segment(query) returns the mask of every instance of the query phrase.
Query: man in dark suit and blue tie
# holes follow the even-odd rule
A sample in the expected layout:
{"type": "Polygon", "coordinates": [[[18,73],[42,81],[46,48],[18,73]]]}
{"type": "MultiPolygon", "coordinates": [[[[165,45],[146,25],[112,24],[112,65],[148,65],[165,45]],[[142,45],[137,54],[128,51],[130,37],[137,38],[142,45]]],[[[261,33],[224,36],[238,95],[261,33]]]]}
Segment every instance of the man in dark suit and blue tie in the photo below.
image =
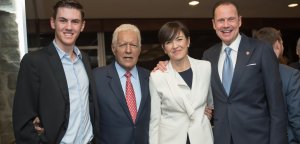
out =
{"type": "MultiPolygon", "coordinates": [[[[283,86],[283,93],[287,108],[288,122],[288,134],[289,144],[299,144],[300,142],[300,111],[299,106],[300,108],[300,73],[298,70],[283,64],[279,64],[279,70],[283,86]]],[[[280,31],[275,29],[276,28],[269,27],[265,27],[260,29],[255,33],[254,38],[256,38],[269,44],[273,46],[274,52],[279,59],[282,55],[284,49],[280,31]]]]}
{"type": "Polygon", "coordinates": [[[249,38],[244,35],[239,33],[239,28],[242,23],[240,14],[237,5],[231,2],[222,1],[215,4],[213,11],[213,16],[212,23],[217,35],[222,41],[222,43],[217,44],[204,52],[203,59],[211,62],[212,68],[212,72],[211,85],[214,98],[214,139],[215,144],[283,144],[287,143],[286,129],[287,125],[286,111],[282,94],[282,88],[278,66],[278,62],[271,46],[257,40],[249,38]],[[222,78],[229,77],[227,73],[222,71],[228,66],[223,62],[230,58],[232,65],[231,82],[222,78]],[[232,49],[226,54],[224,49],[232,49]],[[228,90],[224,88],[229,87],[228,90]]]}
{"type": "Polygon", "coordinates": [[[149,77],[149,71],[136,65],[141,51],[141,38],[139,29],[135,26],[130,24],[123,24],[114,30],[111,48],[116,61],[105,67],[96,68],[93,72],[96,84],[97,93],[96,94],[98,101],[100,121],[100,144],[148,144],[149,131],[150,109],[149,77]]]}

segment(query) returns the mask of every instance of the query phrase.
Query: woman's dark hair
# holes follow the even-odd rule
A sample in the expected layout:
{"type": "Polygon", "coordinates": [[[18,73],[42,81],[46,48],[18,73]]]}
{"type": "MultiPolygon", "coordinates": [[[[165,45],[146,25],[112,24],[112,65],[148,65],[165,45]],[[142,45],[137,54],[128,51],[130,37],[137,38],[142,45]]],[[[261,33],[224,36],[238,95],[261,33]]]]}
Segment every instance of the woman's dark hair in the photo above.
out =
{"type": "Polygon", "coordinates": [[[186,38],[188,38],[190,37],[190,33],[187,27],[182,23],[178,21],[170,21],[172,22],[168,22],[163,25],[160,29],[158,33],[158,39],[161,45],[162,43],[162,46],[165,42],[170,41],[174,39],[175,39],[175,38],[180,31],[182,31],[186,38]]]}

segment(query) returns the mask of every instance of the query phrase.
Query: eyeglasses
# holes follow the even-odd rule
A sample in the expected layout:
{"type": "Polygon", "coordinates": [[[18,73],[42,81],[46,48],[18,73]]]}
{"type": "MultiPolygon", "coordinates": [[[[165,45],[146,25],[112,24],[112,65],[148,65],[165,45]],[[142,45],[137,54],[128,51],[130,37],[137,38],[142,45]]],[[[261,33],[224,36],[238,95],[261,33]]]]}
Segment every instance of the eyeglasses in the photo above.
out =
{"type": "Polygon", "coordinates": [[[138,44],[128,43],[123,43],[121,44],[117,44],[118,49],[119,48],[123,48],[121,49],[125,48],[124,49],[128,47],[129,46],[131,48],[139,48],[139,45],[138,44]]]}

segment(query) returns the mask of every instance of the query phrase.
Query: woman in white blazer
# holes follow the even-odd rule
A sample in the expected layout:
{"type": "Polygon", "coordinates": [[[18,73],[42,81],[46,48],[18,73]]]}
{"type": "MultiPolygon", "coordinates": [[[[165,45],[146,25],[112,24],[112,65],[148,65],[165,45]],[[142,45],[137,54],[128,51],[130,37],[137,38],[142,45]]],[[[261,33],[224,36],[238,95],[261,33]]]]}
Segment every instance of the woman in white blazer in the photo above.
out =
{"type": "Polygon", "coordinates": [[[151,73],[150,80],[151,108],[151,112],[149,134],[149,144],[213,144],[213,137],[211,125],[209,119],[204,113],[205,107],[208,105],[212,105],[212,96],[210,86],[211,70],[211,66],[208,61],[198,60],[192,58],[188,56],[188,49],[190,42],[190,37],[189,32],[185,25],[177,21],[169,22],[163,25],[159,31],[158,37],[164,51],[169,56],[170,61],[167,65],[167,69],[165,72],[157,71],[151,73]]]}

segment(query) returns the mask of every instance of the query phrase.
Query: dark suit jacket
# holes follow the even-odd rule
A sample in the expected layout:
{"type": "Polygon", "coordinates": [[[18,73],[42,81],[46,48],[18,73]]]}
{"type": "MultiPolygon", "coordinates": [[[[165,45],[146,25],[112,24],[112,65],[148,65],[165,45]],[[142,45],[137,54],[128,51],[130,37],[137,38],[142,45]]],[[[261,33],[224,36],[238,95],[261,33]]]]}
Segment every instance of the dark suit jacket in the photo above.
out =
{"type": "Polygon", "coordinates": [[[298,60],[297,62],[291,63],[290,66],[298,70],[300,70],[300,64],[298,60]]]}
{"type": "Polygon", "coordinates": [[[148,144],[149,132],[150,108],[149,78],[149,71],[137,66],[141,89],[142,96],[140,105],[135,125],[131,118],[126,102],[122,86],[115,67],[115,62],[107,66],[99,68],[96,68],[93,72],[95,78],[98,102],[99,109],[100,113],[100,144],[148,144]]]}
{"type": "Polygon", "coordinates": [[[288,134],[289,144],[299,144],[300,142],[300,73],[298,70],[288,66],[280,64],[279,67],[280,75],[282,80],[283,88],[283,93],[285,101],[287,106],[288,118],[288,134]]]}
{"type": "Polygon", "coordinates": [[[220,43],[204,52],[203,59],[210,61],[212,66],[212,72],[211,83],[214,100],[214,106],[215,110],[214,117],[214,136],[215,144],[229,144],[232,137],[234,144],[283,144],[287,143],[286,129],[287,127],[287,121],[284,102],[282,94],[282,87],[278,68],[279,64],[271,46],[242,35],[241,41],[239,45],[238,53],[230,92],[228,97],[220,79],[218,71],[218,62],[222,44],[220,43]]]}
{"type": "MultiPolygon", "coordinates": [[[[68,88],[63,66],[53,43],[50,44],[50,45],[40,50],[26,54],[21,61],[14,100],[13,111],[13,124],[16,141],[19,144],[24,143],[28,144],[51,143],[59,143],[65,134],[68,126],[70,107],[68,88]],[[41,121],[41,125],[45,130],[44,134],[38,136],[32,123],[35,117],[39,117],[41,121]]],[[[91,121],[93,125],[95,122],[94,116],[95,112],[94,102],[96,98],[92,88],[94,84],[93,81],[90,81],[89,96],[89,102],[91,121]]],[[[92,72],[87,57],[83,53],[83,61],[89,80],[92,80],[92,72]]],[[[94,125],[92,129],[96,130],[94,125]]],[[[96,134],[95,130],[93,134],[96,134]]]]}

